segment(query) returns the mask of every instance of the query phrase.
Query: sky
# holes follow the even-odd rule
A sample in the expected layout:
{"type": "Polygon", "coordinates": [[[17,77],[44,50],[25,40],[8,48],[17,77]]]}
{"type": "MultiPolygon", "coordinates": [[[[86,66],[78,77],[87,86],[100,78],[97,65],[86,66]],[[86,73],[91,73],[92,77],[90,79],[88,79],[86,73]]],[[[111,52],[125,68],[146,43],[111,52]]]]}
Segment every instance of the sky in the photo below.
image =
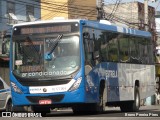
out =
{"type": "MultiPolygon", "coordinates": [[[[155,8],[156,11],[160,11],[160,0],[148,0],[149,7],[150,6],[156,7],[155,8]],[[152,1],[156,1],[157,2],[152,2],[152,1]]],[[[120,0],[122,3],[127,2],[139,1],[139,2],[143,3],[145,1],[143,0],[120,0]]],[[[104,0],[106,4],[107,3],[116,3],[117,0],[104,0]]]]}

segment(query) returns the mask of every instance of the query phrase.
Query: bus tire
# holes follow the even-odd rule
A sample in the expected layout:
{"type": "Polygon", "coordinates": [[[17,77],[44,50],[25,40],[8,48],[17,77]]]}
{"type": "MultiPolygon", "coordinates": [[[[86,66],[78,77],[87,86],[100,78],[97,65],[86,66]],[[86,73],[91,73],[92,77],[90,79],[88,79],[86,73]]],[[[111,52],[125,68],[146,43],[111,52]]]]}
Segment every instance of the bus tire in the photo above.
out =
{"type": "Polygon", "coordinates": [[[140,97],[139,90],[138,86],[135,86],[134,99],[133,103],[132,104],[131,111],[135,112],[139,111],[140,105],[140,97]]]}
{"type": "Polygon", "coordinates": [[[105,110],[106,102],[107,94],[106,90],[105,83],[102,85],[100,85],[99,96],[99,102],[97,103],[96,104],[95,112],[98,113],[103,113],[105,110]]]}
{"type": "Polygon", "coordinates": [[[120,106],[121,111],[124,112],[135,112],[139,111],[140,103],[140,97],[139,90],[138,86],[135,86],[134,95],[134,100],[132,101],[128,101],[124,103],[121,105],[120,106]]]}

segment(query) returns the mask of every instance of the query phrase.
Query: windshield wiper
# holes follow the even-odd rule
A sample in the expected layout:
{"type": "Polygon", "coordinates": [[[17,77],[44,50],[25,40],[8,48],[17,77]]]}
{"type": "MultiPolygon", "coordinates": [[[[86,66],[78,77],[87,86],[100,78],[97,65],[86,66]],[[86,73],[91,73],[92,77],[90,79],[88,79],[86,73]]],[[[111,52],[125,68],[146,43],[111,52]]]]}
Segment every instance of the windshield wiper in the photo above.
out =
{"type": "Polygon", "coordinates": [[[60,35],[59,34],[55,41],[55,43],[51,48],[49,52],[45,53],[45,60],[52,60],[52,54],[55,49],[57,46],[60,40],[61,38],[62,40],[63,34],[60,35]]]}
{"type": "Polygon", "coordinates": [[[62,39],[63,35],[58,35],[58,36],[55,41],[55,43],[52,47],[49,53],[48,54],[48,55],[52,54],[54,50],[57,46],[59,42],[60,39],[62,39]]]}

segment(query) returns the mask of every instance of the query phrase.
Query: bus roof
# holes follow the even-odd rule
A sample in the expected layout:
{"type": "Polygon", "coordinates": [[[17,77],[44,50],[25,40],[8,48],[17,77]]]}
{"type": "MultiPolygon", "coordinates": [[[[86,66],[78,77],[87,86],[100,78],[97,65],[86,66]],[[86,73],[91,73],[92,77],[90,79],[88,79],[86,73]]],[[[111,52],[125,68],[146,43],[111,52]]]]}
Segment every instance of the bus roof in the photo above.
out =
{"type": "Polygon", "coordinates": [[[68,22],[80,22],[80,20],[76,19],[70,19],[66,20],[44,20],[40,21],[28,22],[21,23],[13,25],[13,27],[20,26],[34,25],[42,24],[49,23],[55,23],[68,22]]]}
{"type": "Polygon", "coordinates": [[[102,23],[91,21],[85,21],[85,25],[91,27],[98,28],[96,29],[100,28],[104,30],[107,30],[108,31],[121,33],[128,34],[135,36],[139,36],[146,37],[150,38],[151,37],[151,33],[147,31],[137,30],[139,29],[134,29],[126,27],[120,26],[113,24],[109,23],[109,24],[102,23]]]}
{"type": "Polygon", "coordinates": [[[136,29],[134,29],[126,27],[120,26],[113,24],[108,23],[108,24],[98,22],[98,21],[85,20],[77,19],[70,19],[66,20],[47,20],[43,21],[27,22],[13,25],[13,27],[20,26],[35,25],[49,23],[54,23],[69,22],[78,22],[83,24],[84,26],[93,27],[97,29],[101,29],[113,32],[116,32],[128,34],[135,36],[150,37],[151,37],[151,33],[149,32],[136,29]]]}

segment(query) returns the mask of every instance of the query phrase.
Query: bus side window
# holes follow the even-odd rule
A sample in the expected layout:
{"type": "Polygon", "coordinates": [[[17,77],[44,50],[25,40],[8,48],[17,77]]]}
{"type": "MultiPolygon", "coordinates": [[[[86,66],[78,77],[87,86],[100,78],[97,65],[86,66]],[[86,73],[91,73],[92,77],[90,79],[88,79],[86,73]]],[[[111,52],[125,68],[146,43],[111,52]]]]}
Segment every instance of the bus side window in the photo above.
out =
{"type": "Polygon", "coordinates": [[[107,47],[108,51],[108,61],[115,62],[117,62],[119,60],[118,55],[118,38],[117,40],[118,34],[112,33],[112,35],[111,33],[109,37],[108,35],[108,42],[109,40],[108,45],[108,49],[107,47]]]}
{"type": "Polygon", "coordinates": [[[145,64],[149,63],[149,58],[148,52],[147,48],[148,50],[148,45],[146,44],[148,44],[146,39],[144,39],[140,41],[140,57],[142,61],[143,64],[145,64]]]}
{"type": "Polygon", "coordinates": [[[119,53],[120,55],[119,54],[120,58],[120,62],[129,62],[130,61],[129,54],[129,45],[128,36],[122,35],[120,39],[119,40],[119,49],[120,49],[119,53]]]}
{"type": "Polygon", "coordinates": [[[100,36],[100,44],[101,42],[100,46],[99,50],[100,48],[100,58],[101,62],[106,62],[108,58],[108,51],[107,53],[108,49],[107,36],[108,34],[105,32],[103,32],[100,36]]]}
{"type": "Polygon", "coordinates": [[[129,40],[130,50],[130,62],[133,63],[141,63],[141,61],[139,55],[139,47],[138,43],[139,39],[134,37],[133,37],[129,40]]]}

